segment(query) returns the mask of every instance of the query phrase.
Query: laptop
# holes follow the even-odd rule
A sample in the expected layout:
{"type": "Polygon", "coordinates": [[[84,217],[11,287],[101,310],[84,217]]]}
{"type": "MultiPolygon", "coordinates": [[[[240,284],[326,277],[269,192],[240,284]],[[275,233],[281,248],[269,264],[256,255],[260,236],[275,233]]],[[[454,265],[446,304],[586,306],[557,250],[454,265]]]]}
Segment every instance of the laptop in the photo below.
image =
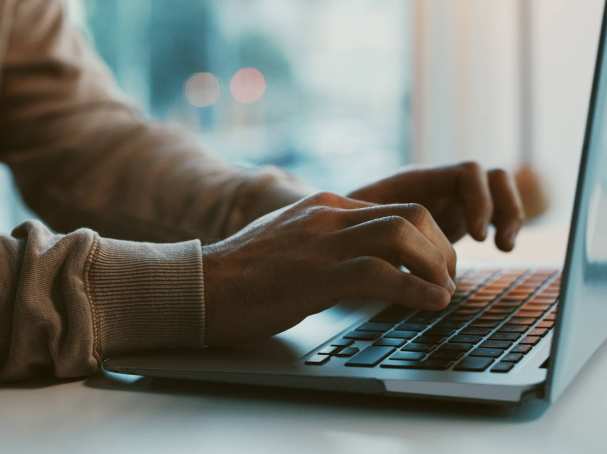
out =
{"type": "Polygon", "coordinates": [[[607,92],[606,23],[604,15],[565,263],[562,272],[556,269],[481,269],[464,271],[457,279],[457,290],[450,305],[440,312],[417,311],[374,301],[348,301],[308,318],[291,329],[262,342],[226,349],[206,349],[198,352],[137,355],[107,358],[102,366],[109,372],[145,376],[347,392],[469,400],[500,404],[517,403],[530,395],[554,403],[607,337],[607,92]]]}

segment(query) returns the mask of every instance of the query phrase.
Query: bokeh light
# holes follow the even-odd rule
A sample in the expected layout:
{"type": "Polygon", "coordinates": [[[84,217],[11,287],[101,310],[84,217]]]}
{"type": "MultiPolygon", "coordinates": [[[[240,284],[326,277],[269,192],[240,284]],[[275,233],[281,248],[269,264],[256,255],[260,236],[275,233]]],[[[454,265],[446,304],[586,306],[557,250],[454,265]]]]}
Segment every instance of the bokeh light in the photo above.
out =
{"type": "Polygon", "coordinates": [[[242,68],[235,73],[230,83],[230,91],[235,100],[244,104],[250,104],[259,101],[265,94],[267,86],[265,78],[262,72],[255,68],[249,67],[251,68],[242,68]]]}
{"type": "Polygon", "coordinates": [[[193,74],[186,82],[185,87],[185,96],[189,103],[195,107],[202,108],[210,106],[216,103],[219,99],[221,95],[221,89],[219,81],[213,74],[206,72],[193,74]]]}

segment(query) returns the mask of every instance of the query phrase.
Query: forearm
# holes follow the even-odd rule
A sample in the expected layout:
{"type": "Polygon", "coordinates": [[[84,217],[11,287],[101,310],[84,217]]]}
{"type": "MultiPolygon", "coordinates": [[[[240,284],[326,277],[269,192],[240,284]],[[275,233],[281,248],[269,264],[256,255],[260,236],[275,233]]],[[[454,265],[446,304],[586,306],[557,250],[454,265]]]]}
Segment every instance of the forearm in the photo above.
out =
{"type": "Polygon", "coordinates": [[[209,243],[225,237],[260,215],[296,200],[307,192],[283,173],[273,170],[246,171],[226,164],[203,150],[197,138],[179,129],[150,122],[125,101],[108,72],[77,32],[68,22],[59,0],[21,0],[18,4],[4,69],[0,118],[0,158],[11,166],[26,201],[41,217],[57,230],[68,231],[83,225],[90,226],[107,236],[132,240],[173,241],[197,238],[209,243]]]}
{"type": "Polygon", "coordinates": [[[80,230],[65,236],[54,234],[37,222],[23,224],[9,237],[0,237],[0,277],[3,290],[0,294],[0,381],[14,381],[49,375],[63,378],[84,376],[95,372],[103,356],[152,350],[179,348],[200,348],[204,345],[205,319],[203,268],[201,248],[199,241],[165,245],[127,242],[106,239],[89,230],[80,230]]]}

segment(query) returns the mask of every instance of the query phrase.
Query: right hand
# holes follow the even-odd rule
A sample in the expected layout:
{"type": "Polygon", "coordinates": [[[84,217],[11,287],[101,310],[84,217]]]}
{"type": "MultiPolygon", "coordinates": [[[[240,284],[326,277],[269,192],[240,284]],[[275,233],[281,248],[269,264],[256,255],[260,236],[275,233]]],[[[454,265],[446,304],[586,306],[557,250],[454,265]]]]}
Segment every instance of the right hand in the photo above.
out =
{"type": "Polygon", "coordinates": [[[309,315],[319,312],[344,299],[371,299],[423,310],[440,310],[447,306],[455,289],[456,256],[453,247],[425,208],[417,204],[379,205],[355,200],[329,193],[318,193],[286,207],[263,216],[232,236],[218,243],[204,247],[207,320],[206,339],[207,345],[226,345],[268,337],[294,326],[309,315]],[[402,264],[410,273],[400,270],[402,264]]]}

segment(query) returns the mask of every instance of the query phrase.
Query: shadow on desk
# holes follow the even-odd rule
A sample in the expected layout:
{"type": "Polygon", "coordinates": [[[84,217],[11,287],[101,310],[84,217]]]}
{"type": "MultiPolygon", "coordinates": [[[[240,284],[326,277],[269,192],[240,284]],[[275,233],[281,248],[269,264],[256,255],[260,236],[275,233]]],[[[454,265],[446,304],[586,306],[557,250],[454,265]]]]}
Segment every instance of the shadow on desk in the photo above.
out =
{"type": "Polygon", "coordinates": [[[451,420],[455,417],[459,420],[504,422],[508,424],[531,422],[541,417],[548,408],[547,402],[536,399],[530,399],[517,406],[504,406],[476,403],[425,398],[413,398],[306,390],[233,384],[221,384],[186,380],[166,379],[143,377],[130,378],[125,376],[111,374],[111,376],[100,375],[91,377],[85,381],[85,386],[101,389],[130,392],[184,396],[194,399],[210,399],[243,403],[268,403],[300,408],[303,413],[308,409],[339,409],[355,416],[358,411],[368,417],[370,412],[375,412],[379,415],[389,413],[393,416],[442,418],[451,420]]]}

